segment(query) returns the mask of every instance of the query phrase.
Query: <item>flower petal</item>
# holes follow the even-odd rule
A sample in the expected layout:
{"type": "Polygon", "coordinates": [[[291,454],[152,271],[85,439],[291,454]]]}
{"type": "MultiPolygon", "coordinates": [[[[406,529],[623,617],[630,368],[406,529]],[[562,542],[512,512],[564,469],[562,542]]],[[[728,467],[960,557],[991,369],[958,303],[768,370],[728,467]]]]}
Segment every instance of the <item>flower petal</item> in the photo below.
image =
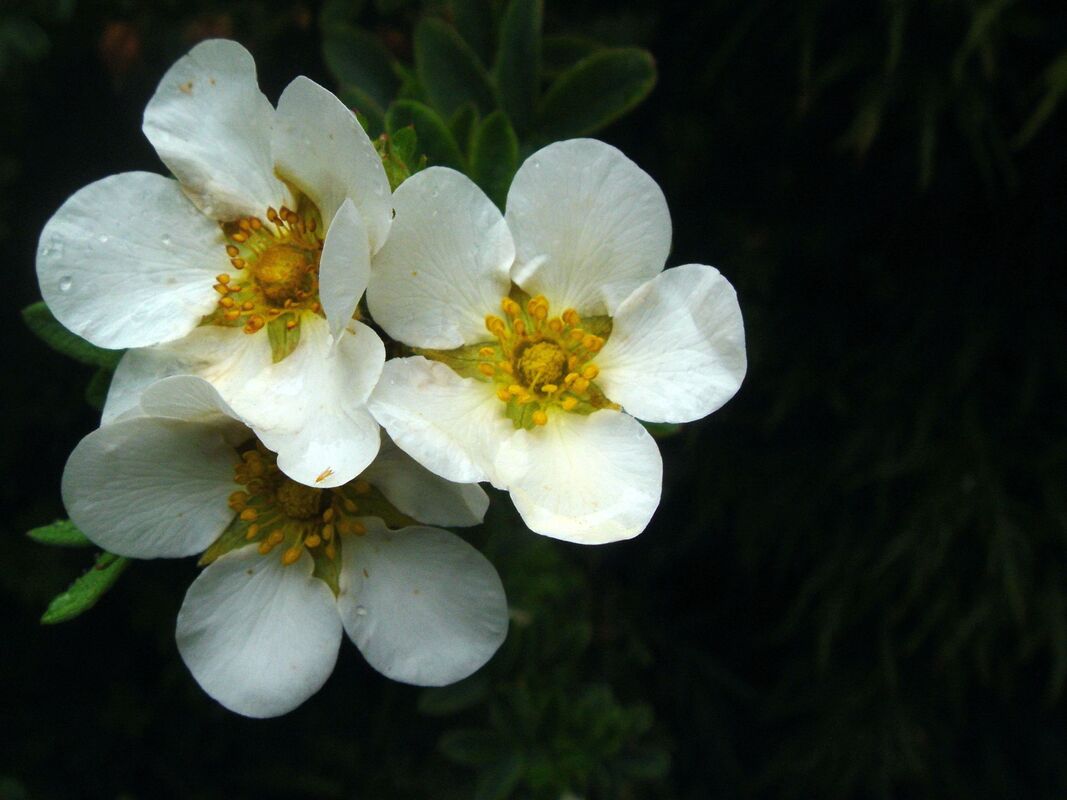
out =
{"type": "Polygon", "coordinates": [[[182,194],[176,181],[152,173],[132,172],[110,176],[86,186],[70,197],[44,226],[37,252],[37,272],[43,297],[60,323],[98,346],[110,348],[138,347],[176,339],[188,333],[215,306],[214,277],[229,266],[219,226],[199,213],[182,194]]]}
{"type": "Polygon", "coordinates": [[[422,523],[446,526],[473,526],[482,522],[489,503],[488,495],[476,484],[455,483],[444,479],[426,469],[393,443],[386,435],[377,457],[360,477],[375,486],[400,512],[422,523]]]}
{"type": "Polygon", "coordinates": [[[632,291],[662,270],[670,247],[671,224],[665,198],[654,180],[617,149],[597,140],[577,139],[554,143],[532,154],[517,171],[508,195],[506,218],[514,237],[517,255],[511,278],[530,295],[543,294],[562,309],[571,306],[583,314],[610,314],[632,291]]]}
{"type": "Polygon", "coordinates": [[[141,407],[146,414],[152,417],[204,423],[209,424],[221,421],[240,423],[240,419],[210,383],[198,377],[189,375],[178,375],[171,377],[166,377],[148,386],[141,396],[141,407]]]}
{"type": "Polygon", "coordinates": [[[262,557],[255,545],[225,554],[207,567],[189,588],[178,616],[176,636],[178,649],[189,670],[205,692],[232,711],[255,718],[275,717],[294,709],[320,689],[333,670],[338,654],[342,628],[332,593],[324,582],[312,576],[313,562],[306,550],[295,564],[283,567],[277,553],[262,557]]]}
{"type": "MultiPolygon", "coordinates": [[[[149,348],[130,349],[122,358],[113,377],[102,416],[102,424],[109,424],[117,419],[142,413],[139,406],[141,395],[146,388],[156,381],[169,376],[194,374],[212,383],[222,396],[232,403],[235,396],[242,396],[258,374],[269,368],[272,362],[269,340],[265,331],[254,335],[246,335],[241,328],[207,325],[195,328],[188,336],[174,342],[149,348]]],[[[255,403],[255,396],[244,401],[255,403]]]]}
{"type": "Polygon", "coordinates": [[[114,423],[90,433],[77,446],[67,461],[62,480],[63,500],[73,522],[97,545],[117,554],[136,558],[179,557],[199,553],[212,543],[233,519],[234,513],[228,506],[228,497],[235,489],[233,468],[238,459],[232,447],[226,443],[218,428],[180,421],[141,417],[114,423]]]}
{"type": "Polygon", "coordinates": [[[143,132],[194,203],[211,219],[226,220],[248,215],[263,216],[268,206],[293,205],[289,189],[274,175],[270,144],[274,109],[258,87],[254,60],[249,52],[235,41],[209,40],[198,44],[167,71],[144,111],[143,132]]]}
{"type": "Polygon", "coordinates": [[[353,113],[333,94],[306,77],[300,76],[291,82],[280,96],[271,143],[276,169],[316,203],[324,221],[331,220],[347,197],[354,202],[365,224],[372,252],[376,252],[384,243],[390,227],[391,211],[389,184],[379,155],[353,113]]]}
{"type": "Polygon", "coordinates": [[[667,270],[639,288],[620,305],[614,317],[612,334],[596,360],[601,371],[597,382],[609,397],[639,419],[657,422],[687,422],[701,418],[721,407],[736,393],[746,373],[747,363],[742,315],[733,286],[714,268],[703,265],[689,264],[667,270]]]}
{"type": "Polygon", "coordinates": [[[493,463],[500,444],[512,434],[513,426],[503,413],[504,406],[495,395],[491,385],[460,376],[444,364],[418,357],[389,360],[369,401],[370,410],[381,425],[387,429],[394,442],[429,470],[450,481],[466,484],[493,479],[493,463]]]}
{"type": "Polygon", "coordinates": [[[321,488],[343,485],[357,476],[374,459],[379,447],[379,428],[365,403],[381,374],[385,358],[384,344],[370,327],[352,320],[335,346],[325,320],[315,316],[303,315],[299,345],[288,357],[264,370],[242,387],[240,393],[227,398],[236,410],[253,427],[263,444],[278,453],[278,467],[294,480],[321,488]]]}
{"type": "Polygon", "coordinates": [[[529,431],[520,431],[502,448],[497,467],[517,509],[531,530],[551,537],[584,544],[600,544],[631,538],[643,531],[659,503],[662,480],[662,463],[657,444],[639,422],[624,413],[603,409],[588,415],[560,412],[552,415],[546,426],[529,431]]]}
{"type": "Polygon", "coordinates": [[[508,272],[514,257],[514,246],[508,228],[496,207],[474,183],[460,173],[444,167],[435,167],[418,172],[399,186],[393,197],[396,214],[388,241],[373,261],[367,301],[373,317],[392,337],[418,347],[451,348],[492,338],[485,330],[485,315],[499,311],[501,299],[510,291],[508,272]]]}
{"type": "Polygon", "coordinates": [[[473,673],[490,659],[506,637],[508,622],[506,596],[496,569],[480,552],[455,535],[436,528],[411,527],[390,533],[378,519],[363,519],[368,531],[364,537],[345,537],[342,547],[341,591],[337,602],[344,628],[371,665],[388,678],[417,685],[438,686],[453,683],[473,673]]]}
{"type": "Polygon", "coordinates": [[[321,302],[328,321],[331,335],[337,339],[353,316],[361,297],[367,286],[370,273],[370,253],[367,236],[367,231],[360,213],[350,199],[345,199],[335,215],[328,231],[321,255],[319,273],[321,302]]]}

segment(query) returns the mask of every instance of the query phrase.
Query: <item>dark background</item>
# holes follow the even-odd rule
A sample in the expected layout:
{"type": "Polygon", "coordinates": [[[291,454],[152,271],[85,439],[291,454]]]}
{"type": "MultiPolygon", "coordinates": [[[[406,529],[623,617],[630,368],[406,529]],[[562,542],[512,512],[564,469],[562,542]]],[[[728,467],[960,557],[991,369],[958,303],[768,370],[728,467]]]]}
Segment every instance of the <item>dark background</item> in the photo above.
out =
{"type": "MultiPolygon", "coordinates": [[[[173,620],[196,566],[190,561],[137,563],[86,617],[50,628],[36,622],[48,601],[89,564],[89,552],[48,549],[24,538],[24,531],[63,515],[58,488],[65,456],[97,420],[82,396],[92,371],[49,350],[25,329],[17,311],[40,297],[33,272],[37,236],[48,217],[75,189],[116,171],[163,169],[139,129],[142,110],[163,71],[198,39],[227,35],[252,48],[269,98],[299,73],[333,86],[322,58],[315,3],[74,1],[0,4],[0,245],[7,279],[0,325],[4,359],[0,668],[0,798],[467,798],[478,792],[523,798],[1059,798],[1067,796],[1067,432],[1064,425],[1067,209],[1067,7],[1063,3],[822,0],[640,4],[547,3],[545,30],[650,48],[661,75],[649,101],[601,134],[653,175],[667,194],[675,226],[670,264],[713,263],[737,286],[746,320],[750,368],[740,394],[717,414],[661,442],[665,460],[664,500],[650,527],[634,541],[592,549],[548,541],[520,529],[503,496],[475,540],[501,570],[515,614],[508,643],[483,674],[450,692],[425,692],[378,677],[348,644],[327,687],[291,715],[272,721],[249,721],[217,707],[187,675],[173,644],[173,620]]],[[[403,2],[369,4],[362,22],[405,59],[418,9],[403,2]]]]}

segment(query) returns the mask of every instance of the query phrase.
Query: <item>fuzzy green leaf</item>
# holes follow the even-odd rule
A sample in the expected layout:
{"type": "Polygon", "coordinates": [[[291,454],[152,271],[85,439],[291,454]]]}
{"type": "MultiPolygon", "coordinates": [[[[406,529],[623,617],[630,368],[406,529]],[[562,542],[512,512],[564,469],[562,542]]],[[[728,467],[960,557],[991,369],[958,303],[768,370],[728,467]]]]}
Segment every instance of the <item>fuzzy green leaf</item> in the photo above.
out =
{"type": "Polygon", "coordinates": [[[483,63],[489,63],[492,54],[493,40],[493,3],[489,0],[452,0],[453,17],[457,31],[483,63]]]}
{"type": "Polygon", "coordinates": [[[502,22],[499,47],[494,72],[500,91],[502,105],[519,132],[527,131],[533,123],[538,97],[541,67],[541,36],[543,17],[543,0],[511,0],[502,22]]]}
{"type": "Polygon", "coordinates": [[[497,106],[496,93],[486,70],[474,52],[452,28],[440,20],[427,18],[420,21],[414,33],[415,66],[419,79],[432,105],[446,116],[451,116],[463,103],[472,102],[483,113],[488,113],[497,106]]]}
{"type": "Polygon", "coordinates": [[[468,766],[481,766],[494,763],[506,755],[507,744],[502,741],[498,733],[487,729],[454,729],[443,733],[438,744],[439,749],[450,761],[468,766]]]}
{"type": "Polygon", "coordinates": [[[543,37],[541,59],[543,76],[547,78],[556,78],[582,60],[602,49],[603,45],[592,39],[578,35],[565,34],[543,37]]]}
{"type": "Polygon", "coordinates": [[[57,321],[44,302],[40,301],[24,308],[22,312],[23,319],[30,330],[53,349],[84,364],[115,368],[125,351],[103,349],[91,344],[67,329],[57,321]]]}
{"type": "Polygon", "coordinates": [[[54,624],[68,621],[90,610],[114,584],[130,562],[126,558],[105,552],[98,556],[94,565],[84,574],[74,581],[68,589],[53,599],[41,619],[42,624],[54,624]]]}
{"type": "Polygon", "coordinates": [[[500,800],[511,797],[514,790],[522,776],[525,766],[523,758],[520,754],[512,752],[483,770],[478,779],[474,796],[474,800],[500,800]]]}
{"type": "Polygon", "coordinates": [[[536,140],[546,142],[587,135],[597,131],[628,112],[647,97],[656,82],[656,68],[651,54],[641,48],[617,48],[602,50],[582,60],[561,75],[548,90],[541,105],[536,140]]]}
{"type": "Polygon", "coordinates": [[[413,127],[417,136],[420,149],[431,165],[442,165],[465,171],[464,158],[451,132],[438,114],[426,105],[413,100],[400,100],[393,104],[386,115],[386,129],[389,134],[395,136],[400,129],[409,126],[413,127]]]}
{"type": "Polygon", "coordinates": [[[343,86],[338,92],[339,99],[356,113],[357,118],[369,137],[374,138],[381,134],[385,129],[384,112],[381,106],[363,90],[355,86],[343,86]]]}
{"type": "Polygon", "coordinates": [[[393,66],[393,57],[378,38],[365,30],[352,26],[337,26],[328,32],[323,42],[323,57],[332,74],[342,87],[356,87],[383,108],[390,103],[401,83],[393,66]]]}
{"type": "Polygon", "coordinates": [[[479,115],[473,103],[466,103],[457,110],[449,120],[448,125],[461,151],[468,153],[471,147],[473,135],[477,129],[479,121],[479,115]]]}
{"type": "Polygon", "coordinates": [[[486,193],[503,212],[509,187],[518,167],[519,143],[515,132],[504,111],[496,111],[489,115],[477,128],[472,139],[470,162],[471,177],[486,193]]]}
{"type": "Polygon", "coordinates": [[[92,542],[69,520],[57,520],[51,524],[35,528],[27,532],[27,536],[39,543],[52,546],[73,548],[91,546],[92,542]]]}

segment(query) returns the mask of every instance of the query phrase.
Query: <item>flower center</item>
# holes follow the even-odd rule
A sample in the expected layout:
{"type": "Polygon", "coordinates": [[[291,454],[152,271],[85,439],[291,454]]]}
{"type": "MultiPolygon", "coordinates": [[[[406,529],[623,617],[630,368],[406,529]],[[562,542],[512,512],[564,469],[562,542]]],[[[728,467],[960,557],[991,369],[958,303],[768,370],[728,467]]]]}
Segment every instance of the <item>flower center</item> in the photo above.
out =
{"type": "MultiPolygon", "coordinates": [[[[599,368],[592,362],[610,334],[611,320],[603,317],[582,320],[574,309],[565,309],[559,317],[550,316],[548,299],[540,295],[518,302],[525,297],[517,291],[501,300],[501,307],[505,316],[487,315],[486,328],[498,341],[477,346],[477,377],[498,383],[497,396],[507,407],[507,414],[518,428],[528,429],[547,424],[550,414],[558,410],[587,414],[603,408],[617,408],[593,382],[599,373],[599,368]]],[[[437,354],[443,361],[449,362],[447,354],[437,354]]]]}
{"type": "Polygon", "coordinates": [[[202,323],[231,327],[242,327],[245,333],[254,334],[268,325],[276,325],[280,334],[297,329],[302,313],[322,314],[318,293],[318,270],[324,238],[319,210],[307,197],[302,197],[296,212],[283,206],[279,212],[272,207],[265,210],[265,221],[257,217],[246,217],[221,225],[227,240],[226,251],[235,273],[218,274],[214,288],[220,296],[216,310],[207,316],[202,323]]]}
{"type": "Polygon", "coordinates": [[[339,487],[321,489],[299,483],[285,476],[277,466],[275,455],[256,439],[241,448],[241,460],[234,469],[234,481],[241,487],[229,496],[229,506],[236,513],[233,522],[202,556],[200,565],[209,564],[224,553],[250,543],[258,543],[258,550],[264,556],[280,551],[282,565],[295,564],[306,550],[314,561],[314,575],[325,581],[336,594],[339,590],[340,549],[345,535],[362,536],[367,532],[361,518],[376,517],[395,529],[415,522],[394,507],[376,487],[359,478],[339,487]]]}

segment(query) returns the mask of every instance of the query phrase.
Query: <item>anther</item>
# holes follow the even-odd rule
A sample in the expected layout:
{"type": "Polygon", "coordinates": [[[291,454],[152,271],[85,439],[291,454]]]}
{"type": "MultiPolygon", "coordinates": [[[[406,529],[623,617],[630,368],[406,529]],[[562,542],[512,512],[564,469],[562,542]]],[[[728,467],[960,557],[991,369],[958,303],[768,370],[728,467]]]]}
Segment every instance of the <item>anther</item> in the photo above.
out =
{"type": "Polygon", "coordinates": [[[603,340],[595,335],[589,334],[583,338],[582,343],[585,348],[591,351],[597,351],[603,346],[603,340]]]}
{"type": "Polygon", "coordinates": [[[267,539],[273,547],[279,544],[283,541],[285,537],[284,533],[280,530],[273,530],[267,539]]]}
{"type": "Polygon", "coordinates": [[[554,318],[548,321],[548,326],[551,331],[558,334],[562,331],[563,327],[563,322],[558,318],[554,318]]]}
{"type": "Polygon", "coordinates": [[[352,521],[352,533],[358,536],[364,535],[366,532],[366,527],[361,523],[357,521],[352,521]]]}
{"type": "Polygon", "coordinates": [[[497,336],[502,336],[506,329],[505,322],[500,318],[490,314],[485,317],[485,324],[488,331],[497,336]]]}
{"type": "Polygon", "coordinates": [[[259,532],[260,528],[259,524],[253,523],[246,532],[245,538],[250,541],[256,538],[259,532]]]}
{"type": "Polygon", "coordinates": [[[299,321],[295,319],[291,319],[286,322],[286,326],[287,330],[292,330],[297,327],[299,321]]]}
{"type": "Polygon", "coordinates": [[[514,375],[514,368],[511,362],[507,361],[502,361],[497,364],[499,369],[509,375],[514,375]]]}
{"type": "Polygon", "coordinates": [[[246,264],[245,260],[241,258],[232,258],[230,262],[233,267],[238,270],[245,268],[246,264]]]}
{"type": "Polygon", "coordinates": [[[323,539],[317,534],[311,534],[305,541],[305,545],[308,547],[316,547],[320,545],[323,539]]]}
{"type": "Polygon", "coordinates": [[[540,386],[543,393],[550,394],[555,393],[558,389],[558,385],[547,383],[540,386]]]}
{"type": "Polygon", "coordinates": [[[352,483],[352,487],[357,495],[365,495],[370,493],[372,487],[366,480],[358,479],[352,483]]]}
{"type": "MultiPolygon", "coordinates": [[[[348,498],[344,498],[343,503],[345,510],[349,513],[354,513],[358,511],[358,507],[355,502],[348,498]]],[[[359,492],[358,487],[356,490],[358,494],[359,492]]],[[[369,490],[369,484],[368,486],[368,492],[369,490]]]]}
{"type": "Polygon", "coordinates": [[[254,307],[254,303],[251,301],[245,301],[240,308],[244,311],[251,311],[254,307]]]}
{"type": "Polygon", "coordinates": [[[232,258],[239,257],[240,251],[236,246],[232,245],[228,245],[226,248],[227,255],[232,258]]]}
{"type": "Polygon", "coordinates": [[[229,290],[225,284],[217,283],[213,285],[213,289],[221,295],[225,295],[229,293],[229,290]]]}
{"type": "Polygon", "coordinates": [[[251,228],[251,224],[248,218],[243,218],[239,220],[238,225],[242,231],[248,232],[251,228]]]}
{"type": "Polygon", "coordinates": [[[517,302],[508,297],[504,297],[501,302],[501,307],[504,312],[513,317],[518,317],[521,313],[521,308],[517,302]]]}
{"type": "Polygon", "coordinates": [[[278,212],[272,207],[268,207],[266,213],[267,218],[270,222],[275,223],[278,219],[278,212]]]}
{"type": "Polygon", "coordinates": [[[252,522],[258,518],[258,514],[256,510],[252,508],[245,508],[240,514],[240,520],[252,522]]]}
{"type": "Polygon", "coordinates": [[[325,510],[322,515],[322,518],[325,523],[329,523],[333,519],[334,515],[334,509],[331,507],[325,510]]]}
{"type": "Polygon", "coordinates": [[[578,404],[578,399],[574,397],[566,397],[562,402],[562,408],[566,411],[572,411],[578,404]]]}
{"type": "Polygon", "coordinates": [[[504,402],[508,402],[512,397],[508,390],[508,389],[501,387],[497,389],[497,394],[498,398],[504,402]]]}
{"type": "Polygon", "coordinates": [[[579,328],[574,328],[568,334],[571,339],[577,341],[582,340],[585,335],[585,331],[579,328]]]}
{"type": "Polygon", "coordinates": [[[224,273],[216,276],[217,282],[224,285],[229,283],[231,279],[230,275],[224,273]]]}
{"type": "Polygon", "coordinates": [[[484,347],[479,350],[479,355],[485,358],[492,357],[495,352],[494,348],[490,347],[484,347]]]}
{"type": "Polygon", "coordinates": [[[241,243],[245,242],[249,237],[248,233],[241,231],[237,231],[231,236],[232,240],[236,242],[241,243]]]}
{"type": "Polygon", "coordinates": [[[576,393],[581,394],[587,390],[589,386],[589,380],[583,377],[578,377],[573,383],[572,388],[576,393]]]}
{"type": "Polygon", "coordinates": [[[249,496],[245,491],[235,491],[229,496],[228,500],[229,506],[238,510],[242,509],[247,503],[249,496]]]}
{"type": "Polygon", "coordinates": [[[567,374],[564,378],[564,386],[569,387],[580,377],[576,372],[572,372],[567,374]]]}
{"type": "Polygon", "coordinates": [[[240,315],[240,311],[236,309],[231,310],[224,313],[225,319],[232,321],[236,320],[240,315]]]}
{"type": "Polygon", "coordinates": [[[234,301],[231,297],[227,296],[219,299],[219,305],[225,308],[230,308],[234,305],[234,301]]]}
{"type": "Polygon", "coordinates": [[[562,320],[572,327],[577,327],[580,323],[580,318],[576,310],[572,308],[568,308],[561,314],[562,320]]]}
{"type": "Polygon", "coordinates": [[[542,426],[546,424],[548,420],[548,416],[544,411],[539,409],[532,414],[531,418],[534,424],[538,426],[542,426]]]}
{"type": "Polygon", "coordinates": [[[483,362],[478,365],[479,371],[484,375],[488,377],[492,377],[495,373],[494,367],[490,364],[483,362]]]}
{"type": "Polygon", "coordinates": [[[288,566],[294,564],[300,557],[303,549],[298,545],[294,545],[286,550],[283,554],[281,561],[284,566],[288,566]]]}
{"type": "Polygon", "coordinates": [[[598,376],[599,372],[599,368],[594,364],[588,364],[582,371],[582,376],[587,379],[592,380],[598,376]]]}
{"type": "Polygon", "coordinates": [[[335,530],[335,526],[331,524],[327,524],[323,526],[321,534],[323,539],[330,542],[333,538],[335,530]]]}

